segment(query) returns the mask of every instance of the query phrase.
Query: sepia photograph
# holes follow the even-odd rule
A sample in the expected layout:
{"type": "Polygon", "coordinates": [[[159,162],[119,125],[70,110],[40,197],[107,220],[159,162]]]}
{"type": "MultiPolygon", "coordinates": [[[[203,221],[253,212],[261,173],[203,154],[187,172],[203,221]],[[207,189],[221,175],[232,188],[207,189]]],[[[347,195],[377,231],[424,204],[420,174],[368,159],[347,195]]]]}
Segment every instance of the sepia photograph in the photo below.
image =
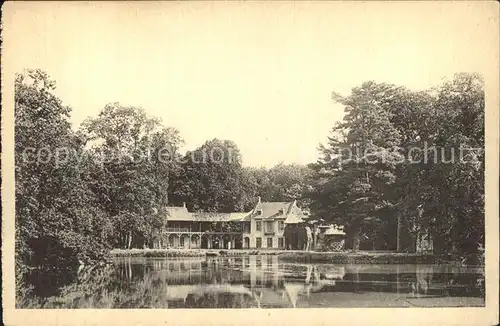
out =
{"type": "MultiPolygon", "coordinates": [[[[479,319],[448,319],[451,324],[493,325],[498,322],[498,2],[290,2],[286,1],[238,2],[9,2],[2,7],[2,235],[3,267],[4,298],[15,313],[81,311],[121,311],[133,314],[161,309],[196,312],[198,325],[216,324],[217,319],[204,319],[204,312],[240,311],[243,317],[258,311],[280,314],[283,324],[289,311],[300,311],[302,323],[320,324],[321,313],[341,314],[339,308],[385,308],[386,321],[393,313],[428,314],[423,308],[459,308],[456,313],[473,308],[479,319]]],[[[324,318],[321,323],[349,324],[349,319],[324,318]]],[[[43,323],[67,324],[47,317],[43,323]]]]}

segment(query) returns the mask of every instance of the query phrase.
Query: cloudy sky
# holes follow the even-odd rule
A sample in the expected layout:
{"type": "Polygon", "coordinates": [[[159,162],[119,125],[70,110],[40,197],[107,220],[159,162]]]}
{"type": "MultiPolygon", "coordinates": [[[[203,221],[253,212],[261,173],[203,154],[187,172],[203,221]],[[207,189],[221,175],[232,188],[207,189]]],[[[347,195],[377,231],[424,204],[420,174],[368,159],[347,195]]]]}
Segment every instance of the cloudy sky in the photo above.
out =
{"type": "Polygon", "coordinates": [[[484,37],[492,26],[485,14],[488,8],[479,4],[461,3],[349,3],[345,2],[297,3],[212,3],[204,2],[182,3],[102,3],[90,4],[71,2],[62,4],[19,3],[4,9],[4,37],[11,50],[5,58],[14,72],[28,68],[42,68],[57,82],[57,95],[73,109],[72,121],[76,129],[87,116],[95,116],[106,103],[118,101],[123,104],[143,107],[150,115],[161,117],[165,125],[178,128],[186,142],[185,149],[193,149],[212,138],[230,139],[236,142],[242,152],[245,165],[271,166],[281,161],[288,163],[308,163],[316,160],[318,143],[324,142],[334,122],[342,118],[343,110],[331,102],[330,95],[333,90],[346,94],[353,87],[368,80],[401,84],[413,89],[425,89],[460,71],[484,72],[490,59],[491,38],[484,37]]]}

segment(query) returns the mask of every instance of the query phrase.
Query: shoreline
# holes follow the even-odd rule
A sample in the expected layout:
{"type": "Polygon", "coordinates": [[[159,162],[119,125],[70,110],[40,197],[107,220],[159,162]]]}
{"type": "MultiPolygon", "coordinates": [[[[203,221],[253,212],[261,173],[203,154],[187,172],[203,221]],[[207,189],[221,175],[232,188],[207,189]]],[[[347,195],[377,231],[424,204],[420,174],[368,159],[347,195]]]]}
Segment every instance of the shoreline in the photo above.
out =
{"type": "Polygon", "coordinates": [[[226,250],[204,249],[114,249],[110,251],[111,257],[139,257],[164,258],[187,257],[233,257],[253,255],[267,255],[278,256],[278,259],[287,262],[320,263],[361,264],[433,264],[443,262],[453,262],[455,261],[443,260],[432,254],[408,253],[380,252],[359,251],[357,252],[326,252],[304,251],[278,250],[256,249],[242,249],[226,250]]]}

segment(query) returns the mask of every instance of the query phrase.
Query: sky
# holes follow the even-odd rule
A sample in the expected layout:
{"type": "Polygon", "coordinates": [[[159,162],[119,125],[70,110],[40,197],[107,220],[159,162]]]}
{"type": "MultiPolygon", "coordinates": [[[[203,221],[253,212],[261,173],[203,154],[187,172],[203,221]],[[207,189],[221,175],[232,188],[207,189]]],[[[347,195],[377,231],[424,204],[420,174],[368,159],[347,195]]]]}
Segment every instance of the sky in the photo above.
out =
{"type": "Polygon", "coordinates": [[[270,167],[280,162],[305,164],[316,161],[318,144],[326,141],[331,127],[343,117],[343,108],[330,100],[332,90],[348,96],[351,88],[369,80],[399,84],[417,90],[437,85],[457,72],[485,72],[490,59],[491,38],[483,37],[492,26],[484,14],[487,9],[479,3],[339,2],[296,3],[282,2],[227,3],[193,2],[94,3],[69,2],[48,4],[34,3],[16,3],[4,8],[4,40],[11,51],[4,59],[16,73],[28,68],[44,69],[57,83],[56,94],[73,109],[71,120],[75,129],[87,117],[96,115],[107,103],[114,102],[141,107],[150,115],[160,117],[166,126],[178,128],[185,142],[184,150],[191,150],[214,138],[233,140],[241,150],[244,165],[270,167]]]}

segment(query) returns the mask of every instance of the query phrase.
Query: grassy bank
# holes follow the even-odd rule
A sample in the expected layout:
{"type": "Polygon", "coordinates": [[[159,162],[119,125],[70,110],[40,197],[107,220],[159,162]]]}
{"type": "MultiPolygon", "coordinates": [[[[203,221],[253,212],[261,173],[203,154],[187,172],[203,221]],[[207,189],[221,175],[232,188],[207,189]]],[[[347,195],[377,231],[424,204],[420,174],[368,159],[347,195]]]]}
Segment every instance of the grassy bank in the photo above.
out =
{"type": "Polygon", "coordinates": [[[132,249],[128,250],[120,249],[115,249],[111,251],[111,255],[115,257],[192,257],[215,256],[227,256],[264,255],[278,255],[280,260],[290,262],[317,263],[361,264],[428,264],[435,263],[436,259],[434,255],[426,254],[377,252],[323,252],[299,251],[269,250],[217,250],[195,249],[190,250],[174,249],[132,249]]]}
{"type": "Polygon", "coordinates": [[[280,256],[280,260],[292,262],[319,263],[359,264],[431,264],[436,262],[434,255],[426,254],[398,253],[356,252],[305,252],[285,252],[280,256]]]}
{"type": "Polygon", "coordinates": [[[219,250],[211,249],[213,250],[205,249],[127,249],[113,249],[110,254],[115,257],[194,257],[215,256],[235,256],[258,255],[279,255],[286,252],[282,250],[219,250]]]}

